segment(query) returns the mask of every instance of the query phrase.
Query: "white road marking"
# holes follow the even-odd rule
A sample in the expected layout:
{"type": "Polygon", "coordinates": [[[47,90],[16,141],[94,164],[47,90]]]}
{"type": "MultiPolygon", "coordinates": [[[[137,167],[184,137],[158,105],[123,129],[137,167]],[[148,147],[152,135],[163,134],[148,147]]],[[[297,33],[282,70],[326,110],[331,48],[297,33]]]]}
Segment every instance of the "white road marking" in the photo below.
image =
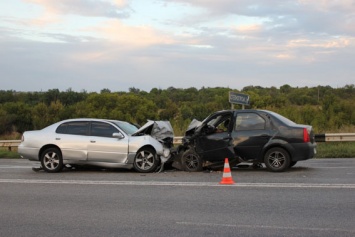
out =
{"type": "Polygon", "coordinates": [[[30,169],[33,167],[31,166],[32,167],[28,166],[22,166],[8,165],[0,165],[0,169],[30,169]]]}
{"type": "Polygon", "coordinates": [[[294,230],[301,231],[299,230],[312,231],[319,231],[334,232],[338,232],[355,233],[355,230],[348,230],[329,228],[320,228],[302,227],[284,226],[286,227],[281,226],[277,226],[257,225],[248,225],[228,224],[208,223],[187,222],[176,222],[176,224],[181,225],[189,225],[200,226],[221,227],[242,228],[249,228],[256,229],[254,228],[265,229],[269,229],[290,230],[294,230]]]}
{"type": "MultiPolygon", "coordinates": [[[[38,164],[33,163],[32,165],[21,165],[23,166],[17,165],[0,165],[0,169],[7,169],[24,168],[29,168],[29,169],[33,167],[38,167],[40,166],[39,162],[38,164]]],[[[295,168],[306,168],[323,169],[354,169],[354,167],[348,166],[336,166],[330,167],[332,166],[327,167],[325,166],[309,167],[299,166],[295,166],[295,168]]],[[[232,173],[235,171],[247,169],[245,168],[232,167],[231,169],[232,173]]]]}
{"type": "Polygon", "coordinates": [[[175,182],[153,181],[106,181],[84,180],[50,180],[28,179],[0,179],[0,183],[6,183],[29,184],[62,184],[85,185],[112,185],[149,186],[179,186],[202,187],[241,187],[246,187],[269,188],[330,188],[335,189],[339,188],[348,189],[355,189],[355,184],[322,184],[312,183],[308,184],[304,183],[236,183],[232,185],[222,185],[217,182],[175,182]]]}
{"type": "MultiPolygon", "coordinates": [[[[0,165],[0,169],[30,169],[33,167],[38,167],[41,165],[39,164],[34,164],[30,166],[20,165],[0,165]]],[[[319,167],[307,167],[305,168],[323,169],[354,169],[354,167],[348,166],[341,166],[327,167],[323,167],[317,166],[319,167]]],[[[235,167],[231,168],[231,173],[238,172],[238,170],[244,170],[248,168],[236,168],[235,167]]],[[[297,168],[300,168],[296,166],[294,166],[297,168]]]]}
{"type": "Polygon", "coordinates": [[[335,167],[317,167],[314,169],[354,169],[354,167],[348,166],[349,167],[345,167],[337,166],[339,167],[333,166],[335,167]]]}

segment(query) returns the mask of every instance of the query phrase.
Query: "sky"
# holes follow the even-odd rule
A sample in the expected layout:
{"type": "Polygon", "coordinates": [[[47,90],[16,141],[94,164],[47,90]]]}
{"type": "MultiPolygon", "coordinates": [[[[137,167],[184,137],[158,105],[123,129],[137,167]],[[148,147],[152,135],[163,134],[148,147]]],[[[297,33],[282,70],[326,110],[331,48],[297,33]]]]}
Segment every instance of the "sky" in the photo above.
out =
{"type": "Polygon", "coordinates": [[[303,87],[330,86],[336,88],[355,84],[355,0],[0,0],[0,90],[31,91],[46,91],[50,89],[98,92],[105,88],[113,91],[127,91],[132,87],[149,92],[152,88],[165,89],[170,87],[181,88],[224,87],[240,90],[246,86],[279,87],[287,84],[293,87],[303,87]]]}

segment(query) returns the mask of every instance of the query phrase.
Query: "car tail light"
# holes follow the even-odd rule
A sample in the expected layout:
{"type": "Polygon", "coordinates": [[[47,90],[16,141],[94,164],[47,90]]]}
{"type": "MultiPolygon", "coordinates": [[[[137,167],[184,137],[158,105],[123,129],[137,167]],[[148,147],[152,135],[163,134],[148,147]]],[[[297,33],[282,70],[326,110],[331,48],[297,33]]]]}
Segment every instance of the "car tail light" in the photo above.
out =
{"type": "Polygon", "coordinates": [[[309,136],[307,128],[304,128],[303,131],[303,140],[305,143],[310,142],[310,136],[309,136]]]}

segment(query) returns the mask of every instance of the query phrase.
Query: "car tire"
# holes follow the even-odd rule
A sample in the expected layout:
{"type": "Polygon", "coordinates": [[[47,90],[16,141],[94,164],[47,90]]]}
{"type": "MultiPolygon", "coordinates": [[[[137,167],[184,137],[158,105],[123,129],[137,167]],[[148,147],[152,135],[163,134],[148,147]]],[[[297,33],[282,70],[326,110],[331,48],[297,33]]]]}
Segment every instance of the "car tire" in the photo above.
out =
{"type": "Polygon", "coordinates": [[[188,150],[184,152],[182,156],[182,164],[183,170],[190,172],[195,172],[202,171],[202,160],[200,156],[194,151],[190,150],[188,150]]]}
{"type": "Polygon", "coordinates": [[[266,164],[267,169],[273,172],[284,172],[288,167],[289,169],[291,160],[290,161],[290,156],[286,150],[282,148],[276,147],[269,149],[265,154],[264,159],[265,166],[266,164]]]}
{"type": "Polygon", "coordinates": [[[59,149],[52,147],[54,148],[49,148],[45,150],[44,151],[41,155],[41,163],[43,170],[49,173],[53,173],[60,172],[63,168],[63,162],[62,155],[59,149]]]}
{"type": "Polygon", "coordinates": [[[147,173],[152,172],[157,169],[159,161],[157,158],[156,152],[153,149],[149,148],[142,148],[142,149],[138,151],[135,157],[133,165],[135,170],[138,172],[143,173],[147,173]]]}

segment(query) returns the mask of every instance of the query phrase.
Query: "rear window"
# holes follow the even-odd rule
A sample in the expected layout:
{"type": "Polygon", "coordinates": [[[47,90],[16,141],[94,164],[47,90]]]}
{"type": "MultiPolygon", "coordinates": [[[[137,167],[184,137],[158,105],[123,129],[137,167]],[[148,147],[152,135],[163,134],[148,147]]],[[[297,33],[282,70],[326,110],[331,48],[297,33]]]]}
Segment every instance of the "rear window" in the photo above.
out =
{"type": "Polygon", "coordinates": [[[56,130],[56,133],[62,134],[81,135],[88,135],[89,133],[89,122],[85,121],[76,121],[74,122],[69,122],[61,124],[56,130]]]}

